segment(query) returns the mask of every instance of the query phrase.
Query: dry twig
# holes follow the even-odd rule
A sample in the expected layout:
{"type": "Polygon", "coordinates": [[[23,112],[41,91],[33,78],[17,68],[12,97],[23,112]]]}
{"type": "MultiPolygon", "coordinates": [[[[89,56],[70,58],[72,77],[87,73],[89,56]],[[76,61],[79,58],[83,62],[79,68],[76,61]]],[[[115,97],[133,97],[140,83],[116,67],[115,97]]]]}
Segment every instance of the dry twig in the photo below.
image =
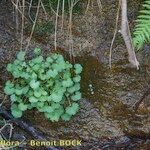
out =
{"type": "Polygon", "coordinates": [[[58,0],[57,7],[56,17],[55,22],[55,30],[54,43],[55,51],[57,48],[57,34],[58,20],[59,10],[60,4],[60,0],[58,0]]]}
{"type": "Polygon", "coordinates": [[[38,4],[35,18],[32,28],[28,41],[25,51],[27,51],[30,44],[31,39],[35,28],[36,23],[38,18],[39,10],[41,2],[41,0],[38,0],[38,4]]]}
{"type": "Polygon", "coordinates": [[[121,2],[120,4],[121,1],[119,0],[118,8],[117,13],[116,22],[115,29],[113,37],[110,48],[109,52],[110,50],[109,55],[109,67],[111,68],[112,52],[113,45],[116,37],[116,36],[118,29],[119,13],[120,11],[120,6],[121,2]]]}
{"type": "Polygon", "coordinates": [[[137,60],[136,56],[132,42],[129,26],[127,15],[127,1],[125,0],[119,0],[118,13],[117,11],[116,25],[114,34],[111,44],[110,50],[109,61],[109,65],[111,69],[111,65],[112,49],[113,45],[117,32],[118,22],[119,16],[120,4],[121,6],[121,33],[125,43],[129,56],[129,61],[132,65],[138,69],[139,69],[139,62],[137,60]]]}
{"type": "Polygon", "coordinates": [[[125,0],[121,0],[121,7],[122,13],[120,14],[122,14],[121,18],[122,16],[121,20],[122,18],[121,23],[121,33],[123,37],[124,41],[126,45],[127,50],[129,55],[129,62],[138,69],[139,69],[139,62],[137,60],[136,56],[132,42],[131,35],[130,33],[128,20],[127,15],[127,1],[125,0]]]}

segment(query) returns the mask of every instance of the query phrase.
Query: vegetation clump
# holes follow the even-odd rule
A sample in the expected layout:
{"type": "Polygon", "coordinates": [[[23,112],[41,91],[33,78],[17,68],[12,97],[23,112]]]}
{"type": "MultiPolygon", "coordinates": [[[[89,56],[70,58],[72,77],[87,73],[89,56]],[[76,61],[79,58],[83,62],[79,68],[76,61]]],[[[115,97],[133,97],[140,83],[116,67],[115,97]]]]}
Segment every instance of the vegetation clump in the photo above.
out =
{"type": "Polygon", "coordinates": [[[133,33],[133,41],[134,47],[138,49],[138,50],[142,48],[142,47],[146,42],[150,42],[150,2],[149,0],[145,0],[145,2],[144,2],[142,10],[141,10],[139,15],[136,21],[137,23],[135,27],[135,29],[133,33]]]}
{"type": "Polygon", "coordinates": [[[11,73],[13,77],[13,80],[7,80],[4,90],[5,93],[10,96],[11,104],[12,102],[11,109],[12,115],[16,118],[20,118],[25,110],[36,108],[40,112],[44,113],[45,117],[52,121],[58,121],[61,119],[65,121],[69,121],[72,116],[76,114],[79,108],[78,102],[81,98],[80,85],[81,76],[80,75],[82,71],[82,65],[78,64],[73,65],[67,61],[65,61],[62,55],[54,53],[49,56],[45,59],[41,54],[41,49],[35,48],[34,52],[36,57],[30,60],[25,60],[25,52],[21,51],[17,54],[17,57],[14,62],[7,65],[7,71],[11,73]]]}

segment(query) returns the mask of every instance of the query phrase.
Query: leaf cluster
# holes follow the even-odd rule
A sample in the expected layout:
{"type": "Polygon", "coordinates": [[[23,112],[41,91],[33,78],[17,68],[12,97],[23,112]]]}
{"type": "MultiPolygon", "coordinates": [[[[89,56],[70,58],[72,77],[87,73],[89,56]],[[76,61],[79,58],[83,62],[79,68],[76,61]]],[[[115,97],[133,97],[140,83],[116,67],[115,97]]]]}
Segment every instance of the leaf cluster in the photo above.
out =
{"type": "Polygon", "coordinates": [[[40,112],[44,113],[45,117],[52,121],[58,121],[61,119],[66,121],[70,120],[71,117],[76,114],[79,108],[78,102],[81,98],[80,85],[81,76],[80,75],[82,71],[82,66],[79,64],[72,65],[67,61],[65,61],[62,55],[54,53],[49,56],[45,58],[41,55],[41,49],[35,47],[34,51],[35,55],[34,59],[28,60],[25,59],[25,52],[21,51],[17,54],[17,57],[14,62],[7,65],[7,71],[11,73],[13,77],[12,81],[8,80],[5,85],[4,92],[9,95],[12,103],[11,108],[12,115],[16,118],[20,118],[25,110],[36,108],[40,112]]]}
{"type": "Polygon", "coordinates": [[[133,41],[134,47],[138,49],[138,50],[142,48],[142,47],[145,43],[150,41],[150,2],[149,0],[145,0],[144,4],[143,5],[143,9],[138,13],[140,13],[136,21],[136,24],[135,29],[133,33],[133,41]]]}

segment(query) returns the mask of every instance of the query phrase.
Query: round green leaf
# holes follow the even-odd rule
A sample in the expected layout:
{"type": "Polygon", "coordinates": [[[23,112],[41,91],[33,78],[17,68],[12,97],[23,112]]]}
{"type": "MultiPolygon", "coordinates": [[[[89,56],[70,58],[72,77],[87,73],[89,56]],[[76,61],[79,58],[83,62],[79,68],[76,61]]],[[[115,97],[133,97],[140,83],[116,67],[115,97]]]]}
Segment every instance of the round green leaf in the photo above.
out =
{"type": "Polygon", "coordinates": [[[77,112],[79,108],[79,105],[76,103],[72,103],[72,105],[66,108],[66,113],[70,115],[75,115],[77,112]]]}
{"type": "Polygon", "coordinates": [[[73,78],[73,81],[76,82],[80,82],[81,78],[78,74],[77,76],[73,78]]]}
{"type": "Polygon", "coordinates": [[[20,103],[18,106],[18,108],[22,111],[28,110],[27,109],[28,107],[29,106],[23,103],[20,103]]]}
{"type": "Polygon", "coordinates": [[[22,95],[23,91],[22,89],[15,89],[16,96],[17,95],[22,95]]]}
{"type": "Polygon", "coordinates": [[[48,79],[52,77],[53,78],[55,78],[56,77],[58,73],[57,70],[51,70],[51,69],[47,71],[46,75],[48,79]]]}
{"type": "Polygon", "coordinates": [[[42,102],[48,101],[47,100],[47,96],[42,96],[38,99],[42,102]]]}
{"type": "Polygon", "coordinates": [[[54,111],[54,108],[51,106],[45,106],[42,108],[44,111],[45,112],[50,113],[54,111]]]}
{"type": "Polygon", "coordinates": [[[52,63],[53,61],[54,60],[50,57],[47,57],[46,60],[47,62],[52,63]]]}
{"type": "Polygon", "coordinates": [[[72,116],[66,113],[62,115],[61,116],[62,120],[67,121],[69,121],[71,117],[72,116]]]}
{"type": "Polygon", "coordinates": [[[30,84],[31,88],[35,89],[39,88],[40,82],[39,81],[35,81],[34,79],[32,80],[31,80],[30,84]]]}
{"type": "Polygon", "coordinates": [[[18,98],[17,97],[15,94],[12,94],[10,97],[11,101],[13,102],[17,101],[18,98]]]}
{"type": "Polygon", "coordinates": [[[60,103],[57,103],[53,102],[51,106],[55,109],[57,109],[61,106],[60,103]]]}
{"type": "Polygon", "coordinates": [[[57,93],[52,93],[51,96],[52,101],[56,102],[56,103],[61,101],[62,99],[62,95],[58,95],[57,93]]]}
{"type": "Polygon", "coordinates": [[[29,100],[31,103],[35,103],[38,102],[38,99],[32,96],[32,97],[29,98],[29,100]]]}
{"type": "Polygon", "coordinates": [[[75,94],[71,96],[71,98],[73,101],[77,101],[81,99],[81,93],[80,92],[76,92],[75,94]]]}
{"type": "Polygon", "coordinates": [[[25,52],[21,51],[17,54],[17,59],[21,61],[23,61],[25,58],[25,52]]]}
{"type": "Polygon", "coordinates": [[[62,84],[64,87],[69,87],[73,85],[73,81],[69,78],[69,79],[63,81],[62,84]]]}
{"type": "Polygon", "coordinates": [[[10,95],[12,95],[15,91],[15,89],[13,88],[11,88],[7,86],[5,86],[4,90],[5,94],[10,95]]]}
{"type": "Polygon", "coordinates": [[[13,108],[12,106],[11,111],[11,112],[15,119],[16,118],[20,118],[22,115],[22,111],[16,107],[17,108],[13,108]]]}
{"type": "Polygon", "coordinates": [[[39,48],[35,48],[34,51],[35,54],[37,55],[41,54],[41,49],[39,48]]]}
{"type": "Polygon", "coordinates": [[[42,95],[40,90],[35,90],[34,92],[34,96],[38,98],[42,96],[40,95],[42,95]]]}
{"type": "Polygon", "coordinates": [[[38,102],[37,105],[38,107],[42,108],[44,106],[44,102],[38,102]]]}
{"type": "Polygon", "coordinates": [[[22,90],[22,93],[25,94],[29,91],[29,86],[25,86],[22,90]]]}
{"type": "Polygon", "coordinates": [[[75,73],[77,74],[80,74],[82,71],[82,66],[80,64],[76,64],[74,65],[75,69],[75,73]]]}
{"type": "Polygon", "coordinates": [[[6,70],[7,68],[7,71],[11,72],[13,69],[13,65],[12,64],[8,64],[6,70]]]}

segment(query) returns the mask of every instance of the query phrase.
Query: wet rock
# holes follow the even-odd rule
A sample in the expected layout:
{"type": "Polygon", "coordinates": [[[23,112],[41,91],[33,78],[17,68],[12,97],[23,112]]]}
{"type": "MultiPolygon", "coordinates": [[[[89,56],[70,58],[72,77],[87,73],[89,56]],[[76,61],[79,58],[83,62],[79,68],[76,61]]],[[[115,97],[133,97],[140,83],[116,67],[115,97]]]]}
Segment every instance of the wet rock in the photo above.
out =
{"type": "MultiPolygon", "coordinates": [[[[68,122],[64,122],[52,123],[44,118],[45,117],[35,110],[26,113],[26,117],[28,117],[32,123],[36,125],[40,129],[54,139],[80,138],[89,142],[84,145],[88,147],[82,149],[99,149],[103,147],[105,149],[115,149],[117,144],[122,149],[121,145],[125,143],[125,148],[129,146],[130,142],[128,138],[124,137],[116,141],[107,141],[108,139],[124,136],[124,133],[137,137],[148,137],[149,133],[149,122],[148,111],[135,113],[132,108],[132,107],[141,97],[149,85],[149,78],[148,74],[149,62],[149,47],[146,47],[142,54],[140,52],[139,58],[142,68],[138,71],[129,66],[127,51],[121,40],[117,38],[117,42],[114,46],[112,53],[112,70],[108,69],[109,50],[114,29],[116,10],[116,0],[111,0],[104,2],[106,6],[111,6],[105,12],[106,19],[100,16],[95,17],[93,13],[86,16],[76,16],[73,24],[81,26],[77,30],[73,28],[73,37],[75,41],[74,46],[74,52],[78,51],[77,54],[79,55],[83,54],[83,56],[75,60],[83,65],[82,84],[82,88],[83,98],[80,102],[81,107],[80,111],[73,119],[68,122]],[[92,56],[98,55],[98,59],[84,55],[87,52],[93,51],[92,56]],[[92,84],[94,95],[89,90],[89,84],[92,84]],[[102,139],[107,139],[104,144],[98,141],[102,139]],[[78,30],[79,34],[76,33],[78,30]]],[[[0,8],[1,6],[0,21],[0,46],[2,45],[0,51],[1,75],[0,79],[1,85],[8,78],[5,67],[7,63],[14,59],[16,52],[14,46],[19,47],[14,41],[14,32],[10,32],[8,28],[13,23],[12,18],[12,10],[5,14],[7,6],[1,3],[0,8]]],[[[46,55],[50,52],[50,48],[49,44],[45,45],[38,43],[32,42],[33,46],[30,46],[31,51],[27,52],[31,58],[33,55],[32,49],[37,46],[44,48],[43,54],[46,55]]],[[[58,36],[58,45],[67,49],[68,47],[68,40],[63,37],[61,32],[58,36]]],[[[53,34],[49,39],[49,43],[53,42],[53,34]]],[[[134,19],[134,13],[129,18],[134,19]]],[[[23,46],[26,47],[26,40],[23,46]]]]}
{"type": "Polygon", "coordinates": [[[123,137],[122,137],[115,142],[118,148],[121,148],[125,146],[127,147],[128,146],[131,144],[131,139],[125,136],[123,137]]]}
{"type": "Polygon", "coordinates": [[[5,50],[2,48],[0,48],[0,61],[2,64],[0,66],[1,68],[3,63],[5,63],[6,57],[7,53],[6,55],[6,50],[5,50]]]}
{"type": "Polygon", "coordinates": [[[103,138],[111,138],[121,136],[123,135],[123,133],[120,129],[117,123],[117,122],[114,121],[110,119],[109,120],[102,115],[101,114],[99,110],[95,108],[94,107],[88,100],[82,99],[80,103],[81,107],[80,111],[78,114],[78,115],[68,122],[64,123],[65,122],[59,123],[58,124],[52,123],[50,125],[49,121],[43,118],[37,118],[31,121],[34,122],[43,132],[47,132],[47,134],[48,134],[55,137],[55,138],[60,138],[61,140],[61,137],[72,138],[72,135],[79,138],[79,139],[90,140],[95,140],[103,138]],[[48,128],[51,130],[46,131],[47,129],[48,128]],[[40,126],[38,125],[39,123],[40,121],[40,126]],[[40,120],[43,119],[43,121],[40,120]]]}
{"type": "Polygon", "coordinates": [[[142,50],[140,50],[138,54],[139,54],[139,61],[143,64],[149,64],[150,60],[150,46],[149,45],[145,45],[142,50]]]}
{"type": "MultiPolygon", "coordinates": [[[[148,118],[149,111],[145,109],[145,113],[141,113],[144,115],[139,115],[139,117],[137,118],[133,108],[134,104],[140,100],[146,89],[149,85],[150,78],[147,76],[145,76],[146,72],[146,70],[138,71],[127,66],[126,65],[126,60],[124,59],[120,60],[121,57],[116,57],[116,58],[113,65],[112,70],[106,69],[103,65],[99,63],[99,66],[97,60],[93,58],[89,59],[89,64],[87,60],[86,63],[82,62],[84,67],[82,81],[84,82],[82,86],[85,97],[90,97],[91,101],[94,105],[98,107],[102,114],[114,118],[120,125],[123,130],[128,130],[128,133],[132,132],[137,133],[137,137],[141,135],[142,136],[146,136],[150,133],[149,128],[149,116],[148,118]],[[94,88],[94,95],[90,94],[87,88],[88,84],[92,84],[94,88]]],[[[86,60],[85,56],[84,59],[86,60]]]]}

